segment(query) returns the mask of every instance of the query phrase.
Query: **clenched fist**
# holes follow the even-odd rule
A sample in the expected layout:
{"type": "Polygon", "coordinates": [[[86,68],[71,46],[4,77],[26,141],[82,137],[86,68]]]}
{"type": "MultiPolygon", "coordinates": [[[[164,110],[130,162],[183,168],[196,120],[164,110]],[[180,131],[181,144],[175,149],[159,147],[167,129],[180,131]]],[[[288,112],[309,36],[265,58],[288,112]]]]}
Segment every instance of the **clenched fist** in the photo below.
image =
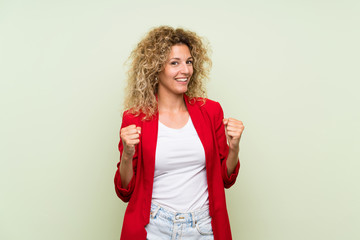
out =
{"type": "Polygon", "coordinates": [[[126,127],[125,127],[120,130],[120,137],[123,144],[123,155],[125,155],[127,159],[128,158],[132,159],[135,153],[135,145],[137,145],[140,141],[141,127],[136,127],[136,125],[130,125],[126,127]]]}
{"type": "Polygon", "coordinates": [[[225,126],[225,130],[230,149],[238,150],[239,148],[240,139],[243,131],[244,131],[244,126],[242,122],[236,119],[232,118],[227,118],[229,119],[223,119],[223,122],[225,126]]]}

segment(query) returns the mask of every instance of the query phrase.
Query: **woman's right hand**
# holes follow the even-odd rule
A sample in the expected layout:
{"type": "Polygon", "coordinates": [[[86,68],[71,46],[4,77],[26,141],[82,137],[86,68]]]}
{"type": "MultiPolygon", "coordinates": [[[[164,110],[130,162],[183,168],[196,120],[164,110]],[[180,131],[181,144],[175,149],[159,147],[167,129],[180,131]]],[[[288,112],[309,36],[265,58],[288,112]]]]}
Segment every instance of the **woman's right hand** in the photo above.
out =
{"type": "Polygon", "coordinates": [[[123,157],[127,158],[128,159],[132,159],[135,153],[135,145],[137,145],[140,141],[141,127],[136,127],[136,125],[130,125],[126,127],[125,127],[120,130],[120,137],[123,144],[123,157]]]}

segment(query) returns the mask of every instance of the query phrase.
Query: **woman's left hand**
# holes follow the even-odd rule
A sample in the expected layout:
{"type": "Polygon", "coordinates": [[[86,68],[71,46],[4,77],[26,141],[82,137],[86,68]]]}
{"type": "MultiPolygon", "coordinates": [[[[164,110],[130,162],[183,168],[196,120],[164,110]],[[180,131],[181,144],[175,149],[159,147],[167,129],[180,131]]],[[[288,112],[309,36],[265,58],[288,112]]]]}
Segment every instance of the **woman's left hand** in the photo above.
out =
{"type": "Polygon", "coordinates": [[[225,126],[225,130],[227,138],[229,145],[230,150],[240,151],[239,150],[239,145],[241,136],[244,130],[244,127],[243,122],[233,118],[225,118],[224,117],[223,122],[225,126]]]}

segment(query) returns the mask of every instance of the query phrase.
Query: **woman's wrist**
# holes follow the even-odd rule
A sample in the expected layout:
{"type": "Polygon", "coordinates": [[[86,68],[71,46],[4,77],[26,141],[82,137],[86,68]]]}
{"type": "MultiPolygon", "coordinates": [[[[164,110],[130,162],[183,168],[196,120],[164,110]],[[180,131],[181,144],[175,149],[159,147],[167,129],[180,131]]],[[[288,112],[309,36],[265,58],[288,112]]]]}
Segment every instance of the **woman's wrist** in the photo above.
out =
{"type": "Polygon", "coordinates": [[[229,146],[229,152],[233,152],[232,153],[237,155],[239,153],[240,149],[240,147],[238,146],[233,147],[235,146],[229,146]]]}
{"type": "Polygon", "coordinates": [[[229,176],[233,173],[235,169],[239,159],[238,156],[239,152],[239,148],[229,148],[229,151],[227,161],[226,160],[227,170],[228,176],[229,176]]]}
{"type": "Polygon", "coordinates": [[[133,154],[124,152],[123,153],[121,158],[122,162],[126,163],[131,162],[133,158],[133,154]]]}

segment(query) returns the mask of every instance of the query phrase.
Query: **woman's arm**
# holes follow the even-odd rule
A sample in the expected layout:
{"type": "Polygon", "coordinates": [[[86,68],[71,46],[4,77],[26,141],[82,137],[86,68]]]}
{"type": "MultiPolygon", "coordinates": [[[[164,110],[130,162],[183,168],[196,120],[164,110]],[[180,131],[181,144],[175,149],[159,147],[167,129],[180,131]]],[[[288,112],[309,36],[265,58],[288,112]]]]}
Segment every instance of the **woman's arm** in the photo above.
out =
{"type": "Polygon", "coordinates": [[[237,139],[233,132],[235,132],[232,125],[234,124],[233,119],[224,119],[224,114],[221,105],[217,102],[209,108],[213,111],[214,117],[214,124],[216,140],[218,149],[218,153],[220,158],[221,164],[221,173],[225,188],[230,188],[235,182],[238,175],[240,166],[240,162],[238,157],[239,151],[239,143],[240,139],[237,139]]]}
{"type": "Polygon", "coordinates": [[[238,155],[239,153],[239,149],[238,151],[229,149],[229,151],[226,163],[227,169],[227,173],[229,177],[234,171],[239,161],[238,155]]]}
{"type": "Polygon", "coordinates": [[[119,169],[121,181],[121,184],[122,188],[127,189],[130,182],[133,176],[133,166],[132,162],[133,160],[133,156],[122,155],[120,162],[119,169]]]}
{"type": "Polygon", "coordinates": [[[120,172],[122,187],[126,189],[133,176],[133,165],[132,163],[135,152],[135,146],[141,141],[139,140],[141,129],[140,127],[136,127],[136,125],[131,125],[121,129],[120,134],[121,139],[123,146],[123,150],[120,162],[119,170],[120,172]]]}
{"type": "Polygon", "coordinates": [[[138,124],[137,120],[131,115],[126,112],[123,115],[120,133],[120,139],[118,148],[120,153],[120,160],[117,165],[117,169],[114,177],[115,191],[119,198],[125,202],[129,201],[134,190],[136,182],[136,173],[138,157],[137,146],[139,142],[139,136],[141,129],[140,127],[136,127],[138,124]]]}
{"type": "Polygon", "coordinates": [[[223,122],[225,126],[225,129],[227,140],[229,144],[229,151],[226,163],[228,176],[230,176],[234,171],[239,160],[238,161],[238,156],[240,148],[239,146],[242,133],[244,129],[244,126],[242,122],[238,120],[231,118],[227,119],[223,119],[223,122]]]}

